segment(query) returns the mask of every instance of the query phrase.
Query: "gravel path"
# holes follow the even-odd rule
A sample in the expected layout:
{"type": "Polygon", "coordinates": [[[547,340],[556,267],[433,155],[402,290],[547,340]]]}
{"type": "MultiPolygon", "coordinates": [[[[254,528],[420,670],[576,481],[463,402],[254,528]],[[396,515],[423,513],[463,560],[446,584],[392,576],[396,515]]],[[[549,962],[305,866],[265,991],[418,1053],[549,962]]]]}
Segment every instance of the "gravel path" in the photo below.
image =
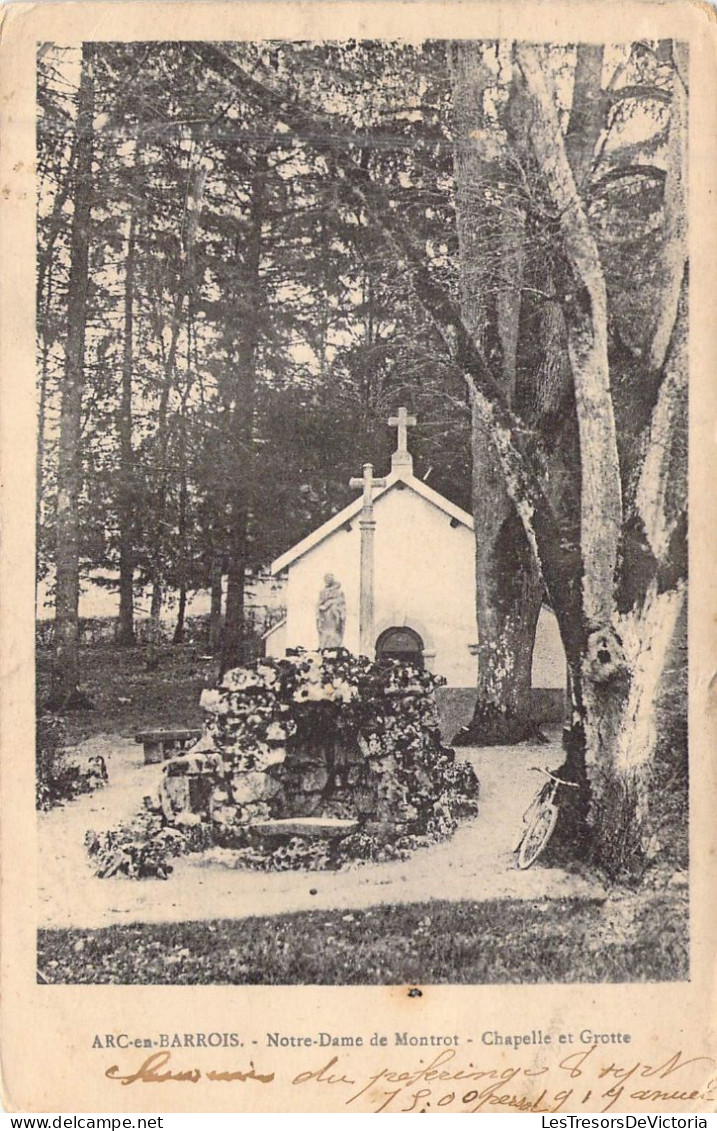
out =
{"type": "Polygon", "coordinates": [[[435,899],[466,900],[602,897],[606,894],[597,883],[539,863],[527,871],[516,870],[512,851],[522,826],[522,815],[538,785],[539,776],[529,771],[532,764],[554,769],[562,759],[559,745],[471,748],[458,752],[474,764],[481,783],[480,816],[462,825],[450,841],[416,852],[410,860],[365,866],[337,873],[306,872],[260,873],[232,868],[233,854],[225,849],[178,859],[169,881],[94,878],[82,841],[87,828],[105,829],[136,813],[144,795],[155,790],[161,775],[161,765],[143,766],[142,748],[126,738],[103,734],[81,744],[82,754],[102,753],[108,765],[110,786],[39,817],[40,874],[39,879],[40,926],[98,928],[118,923],[186,921],[282,913],[316,909],[358,909],[384,903],[411,902],[435,899]]]}

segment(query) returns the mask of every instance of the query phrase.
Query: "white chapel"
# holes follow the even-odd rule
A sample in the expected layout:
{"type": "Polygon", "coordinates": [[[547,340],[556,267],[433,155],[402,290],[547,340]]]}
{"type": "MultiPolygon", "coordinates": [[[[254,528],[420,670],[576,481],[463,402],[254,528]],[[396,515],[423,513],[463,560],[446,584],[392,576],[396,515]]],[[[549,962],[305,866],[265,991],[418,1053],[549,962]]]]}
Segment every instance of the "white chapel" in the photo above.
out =
{"type": "MultiPolygon", "coordinates": [[[[449,687],[474,688],[476,684],[475,542],[472,516],[414,476],[406,429],[416,422],[403,407],[388,423],[398,428],[398,442],[387,477],[373,480],[371,465],[365,465],[363,479],[350,481],[364,490],[359,497],[271,563],[272,576],[283,578],[286,616],[265,635],[266,655],[281,657],[287,648],[302,647],[311,650],[318,648],[317,605],[327,574],[339,582],[346,600],[343,645],[353,653],[410,658],[446,680],[449,687]]],[[[563,688],[565,660],[553,613],[543,608],[539,621],[533,659],[533,688],[563,688]]]]}

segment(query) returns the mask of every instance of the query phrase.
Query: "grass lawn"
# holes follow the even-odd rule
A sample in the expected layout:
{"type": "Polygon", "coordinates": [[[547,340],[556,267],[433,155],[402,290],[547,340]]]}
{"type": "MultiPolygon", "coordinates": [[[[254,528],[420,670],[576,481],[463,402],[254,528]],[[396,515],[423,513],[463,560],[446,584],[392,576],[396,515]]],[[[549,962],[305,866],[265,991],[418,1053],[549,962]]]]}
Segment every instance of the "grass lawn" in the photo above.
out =
{"type": "MultiPolygon", "coordinates": [[[[199,699],[202,688],[215,685],[217,673],[217,661],[201,661],[202,650],[194,645],[163,645],[158,649],[159,665],[155,671],[146,671],[144,647],[119,647],[111,643],[80,648],[81,687],[93,701],[94,709],[70,711],[64,718],[68,743],[75,743],[96,734],[109,733],[132,736],[137,730],[172,727],[201,727],[203,719],[199,699]]],[[[40,706],[48,697],[53,653],[51,649],[37,649],[37,701],[40,706]]]]}
{"type": "Polygon", "coordinates": [[[587,899],[539,901],[437,902],[383,906],[361,911],[316,911],[268,917],[169,924],[138,924],[94,930],[45,930],[38,933],[38,965],[42,978],[54,983],[181,984],[450,984],[612,982],[685,980],[688,976],[688,935],[687,902],[683,896],[662,892],[642,896],[624,895],[617,920],[628,928],[616,929],[615,902],[587,899]]]}

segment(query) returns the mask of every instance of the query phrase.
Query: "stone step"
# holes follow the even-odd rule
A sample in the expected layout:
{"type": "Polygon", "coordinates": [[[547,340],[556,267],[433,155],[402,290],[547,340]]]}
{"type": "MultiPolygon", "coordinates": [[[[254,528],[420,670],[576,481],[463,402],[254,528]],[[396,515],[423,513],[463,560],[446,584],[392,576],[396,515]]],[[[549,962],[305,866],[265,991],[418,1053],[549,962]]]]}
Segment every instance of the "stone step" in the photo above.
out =
{"type": "Polygon", "coordinates": [[[313,838],[340,837],[348,835],[358,829],[359,823],[355,820],[324,817],[299,817],[291,818],[265,820],[252,823],[249,828],[252,833],[265,836],[295,836],[313,838]]]}

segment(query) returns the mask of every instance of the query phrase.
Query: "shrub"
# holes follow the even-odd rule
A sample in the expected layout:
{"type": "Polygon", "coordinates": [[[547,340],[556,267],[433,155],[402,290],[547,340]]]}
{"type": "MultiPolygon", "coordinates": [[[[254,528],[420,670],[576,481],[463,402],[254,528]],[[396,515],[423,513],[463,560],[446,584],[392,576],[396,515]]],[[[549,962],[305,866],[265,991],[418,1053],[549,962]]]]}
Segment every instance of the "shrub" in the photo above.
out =
{"type": "Polygon", "coordinates": [[[95,756],[82,761],[68,754],[64,747],[65,733],[63,721],[59,716],[51,714],[40,714],[36,722],[36,805],[39,810],[48,810],[83,793],[91,792],[105,784],[107,780],[106,766],[101,756],[95,756]]]}

